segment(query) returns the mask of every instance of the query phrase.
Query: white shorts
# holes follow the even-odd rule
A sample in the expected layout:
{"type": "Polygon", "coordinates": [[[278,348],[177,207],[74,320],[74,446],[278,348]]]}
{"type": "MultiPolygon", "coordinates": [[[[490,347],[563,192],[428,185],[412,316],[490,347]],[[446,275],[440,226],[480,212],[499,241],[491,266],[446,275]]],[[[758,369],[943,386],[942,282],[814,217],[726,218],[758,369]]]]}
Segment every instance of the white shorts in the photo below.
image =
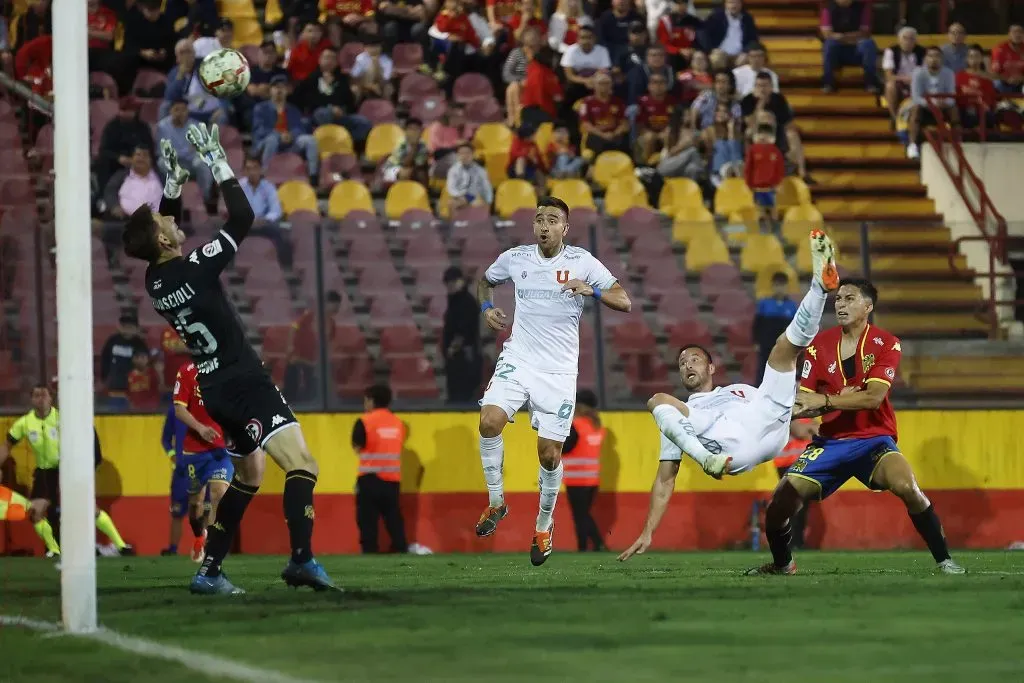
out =
{"type": "Polygon", "coordinates": [[[724,413],[704,411],[698,408],[690,408],[690,419],[700,439],[711,452],[723,452],[732,457],[728,474],[740,474],[778,456],[790,438],[789,428],[796,389],[796,371],[782,372],[766,367],[763,379],[754,396],[748,403],[739,405],[724,413]]]}
{"type": "Polygon", "coordinates": [[[481,406],[492,405],[502,408],[511,422],[517,411],[527,402],[533,429],[543,438],[563,443],[569,434],[574,414],[577,374],[562,374],[536,371],[503,353],[497,360],[495,371],[480,402],[481,406]]]}

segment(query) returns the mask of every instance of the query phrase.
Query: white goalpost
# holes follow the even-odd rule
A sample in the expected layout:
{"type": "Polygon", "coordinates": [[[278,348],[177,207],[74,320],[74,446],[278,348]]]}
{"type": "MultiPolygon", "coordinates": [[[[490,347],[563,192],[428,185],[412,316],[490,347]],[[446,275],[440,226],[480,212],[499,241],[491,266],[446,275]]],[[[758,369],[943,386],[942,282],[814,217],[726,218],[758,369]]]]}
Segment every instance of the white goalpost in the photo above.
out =
{"type": "Polygon", "coordinates": [[[54,161],[58,352],[62,569],[61,580],[62,623],[65,629],[78,634],[97,630],[95,535],[95,485],[94,476],[92,300],[91,275],[89,77],[87,43],[87,13],[85,0],[55,0],[53,10],[54,161]]]}

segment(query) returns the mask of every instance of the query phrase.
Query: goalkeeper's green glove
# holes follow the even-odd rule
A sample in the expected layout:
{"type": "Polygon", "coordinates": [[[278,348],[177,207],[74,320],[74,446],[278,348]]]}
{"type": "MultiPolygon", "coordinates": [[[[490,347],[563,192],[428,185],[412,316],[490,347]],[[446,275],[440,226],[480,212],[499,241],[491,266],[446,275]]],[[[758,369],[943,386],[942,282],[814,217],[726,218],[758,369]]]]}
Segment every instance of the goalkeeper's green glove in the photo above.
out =
{"type": "Polygon", "coordinates": [[[164,195],[171,199],[175,199],[179,197],[183,186],[189,177],[189,172],[181,167],[178,160],[177,153],[169,139],[160,139],[160,154],[165,166],[167,173],[164,189],[164,195]]]}
{"type": "Polygon", "coordinates": [[[210,168],[215,181],[219,184],[235,177],[227,161],[226,154],[219,141],[219,127],[214,123],[208,130],[206,125],[202,123],[190,125],[186,133],[186,138],[197,151],[202,161],[210,168]]]}

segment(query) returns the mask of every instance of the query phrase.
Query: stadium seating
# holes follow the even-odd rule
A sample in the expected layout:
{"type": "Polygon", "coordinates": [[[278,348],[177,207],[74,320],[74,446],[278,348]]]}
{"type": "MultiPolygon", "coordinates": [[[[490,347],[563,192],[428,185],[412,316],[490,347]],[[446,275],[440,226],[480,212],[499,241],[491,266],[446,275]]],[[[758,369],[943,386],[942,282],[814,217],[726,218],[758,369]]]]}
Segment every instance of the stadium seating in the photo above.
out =
{"type": "Polygon", "coordinates": [[[347,129],[342,126],[334,124],[319,125],[312,133],[317,141],[321,159],[337,154],[352,154],[354,149],[351,136],[347,129]]]}
{"type": "MultiPolygon", "coordinates": [[[[512,146],[513,134],[504,123],[486,123],[478,127],[473,137],[474,149],[479,154],[490,155],[499,153],[507,155],[512,146]]],[[[505,164],[507,167],[507,158],[505,164]]]]}
{"type": "Polygon", "coordinates": [[[632,176],[634,169],[633,162],[629,155],[619,151],[607,151],[597,156],[592,167],[593,179],[602,189],[608,189],[611,183],[625,176],[632,176]]]}
{"type": "Polygon", "coordinates": [[[776,190],[776,204],[779,209],[783,211],[792,207],[808,205],[812,204],[811,193],[805,182],[801,179],[794,176],[787,176],[776,190]]]}
{"type": "Polygon", "coordinates": [[[503,182],[497,186],[495,201],[495,207],[499,216],[506,219],[510,218],[517,210],[524,209],[532,210],[536,207],[537,197],[533,185],[524,180],[510,179],[503,182]]]}
{"type": "Polygon", "coordinates": [[[688,178],[666,178],[659,199],[659,211],[674,217],[683,209],[704,208],[702,191],[697,183],[688,178]]]}
{"type": "Polygon", "coordinates": [[[766,267],[780,266],[786,262],[785,255],[779,242],[772,234],[749,234],[740,255],[740,269],[747,273],[758,273],[766,267]]]}
{"type": "Polygon", "coordinates": [[[397,43],[394,48],[391,55],[393,62],[393,73],[400,77],[415,71],[424,63],[424,55],[422,46],[418,43],[397,43]]]}
{"type": "Polygon", "coordinates": [[[715,215],[726,216],[735,211],[754,205],[753,194],[742,178],[725,178],[716,190],[714,200],[715,215]]]}
{"type": "Polygon", "coordinates": [[[572,209],[579,208],[596,209],[590,187],[584,181],[577,179],[554,180],[551,187],[552,194],[560,198],[572,209]]]}
{"type": "Polygon", "coordinates": [[[454,83],[452,94],[454,101],[461,103],[467,103],[482,99],[495,97],[490,80],[482,74],[470,72],[465,73],[458,77],[454,83]]]}
{"type": "Polygon", "coordinates": [[[820,211],[812,205],[800,205],[789,209],[785,212],[782,227],[782,237],[790,244],[799,244],[805,242],[811,230],[824,228],[824,219],[820,211]]]}
{"type": "Polygon", "coordinates": [[[366,186],[360,182],[345,180],[333,186],[328,199],[328,216],[332,218],[343,219],[353,211],[374,212],[372,196],[366,186]]]}
{"type": "Polygon", "coordinates": [[[400,127],[393,123],[382,123],[374,126],[369,135],[366,142],[365,156],[370,161],[376,163],[389,156],[396,148],[404,137],[404,133],[400,127]]]}
{"type": "Polygon", "coordinates": [[[359,109],[358,114],[368,119],[374,124],[385,123],[395,123],[396,119],[395,108],[389,100],[376,98],[364,100],[359,109]]]}
{"type": "Polygon", "coordinates": [[[419,209],[429,212],[431,208],[428,194],[426,188],[414,181],[398,181],[389,188],[385,201],[385,215],[392,220],[400,219],[405,212],[411,209],[419,209]]]}
{"type": "Polygon", "coordinates": [[[265,177],[276,186],[292,180],[309,180],[309,172],[304,159],[297,154],[290,152],[282,152],[271,157],[265,172],[265,177]]]}
{"type": "Polygon", "coordinates": [[[286,216],[297,210],[318,212],[318,205],[316,192],[307,182],[292,180],[281,184],[278,188],[278,197],[286,216]]]}
{"type": "Polygon", "coordinates": [[[629,209],[636,207],[649,207],[647,192],[642,183],[635,176],[631,175],[621,176],[611,182],[608,187],[605,196],[605,213],[613,217],[619,217],[629,209]]]}

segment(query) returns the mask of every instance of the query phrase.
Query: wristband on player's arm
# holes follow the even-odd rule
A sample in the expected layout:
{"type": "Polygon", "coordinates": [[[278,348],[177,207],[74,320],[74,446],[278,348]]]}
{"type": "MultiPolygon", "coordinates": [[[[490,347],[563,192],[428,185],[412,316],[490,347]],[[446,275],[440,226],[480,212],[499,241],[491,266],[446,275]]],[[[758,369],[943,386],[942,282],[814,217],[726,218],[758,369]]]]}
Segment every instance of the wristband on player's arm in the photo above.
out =
{"type": "Polygon", "coordinates": [[[602,299],[603,294],[602,290],[598,287],[594,286],[592,295],[594,299],[598,300],[602,299]]]}
{"type": "Polygon", "coordinates": [[[494,303],[490,301],[486,301],[481,304],[481,313],[485,312],[489,309],[494,308],[494,303]]]}

